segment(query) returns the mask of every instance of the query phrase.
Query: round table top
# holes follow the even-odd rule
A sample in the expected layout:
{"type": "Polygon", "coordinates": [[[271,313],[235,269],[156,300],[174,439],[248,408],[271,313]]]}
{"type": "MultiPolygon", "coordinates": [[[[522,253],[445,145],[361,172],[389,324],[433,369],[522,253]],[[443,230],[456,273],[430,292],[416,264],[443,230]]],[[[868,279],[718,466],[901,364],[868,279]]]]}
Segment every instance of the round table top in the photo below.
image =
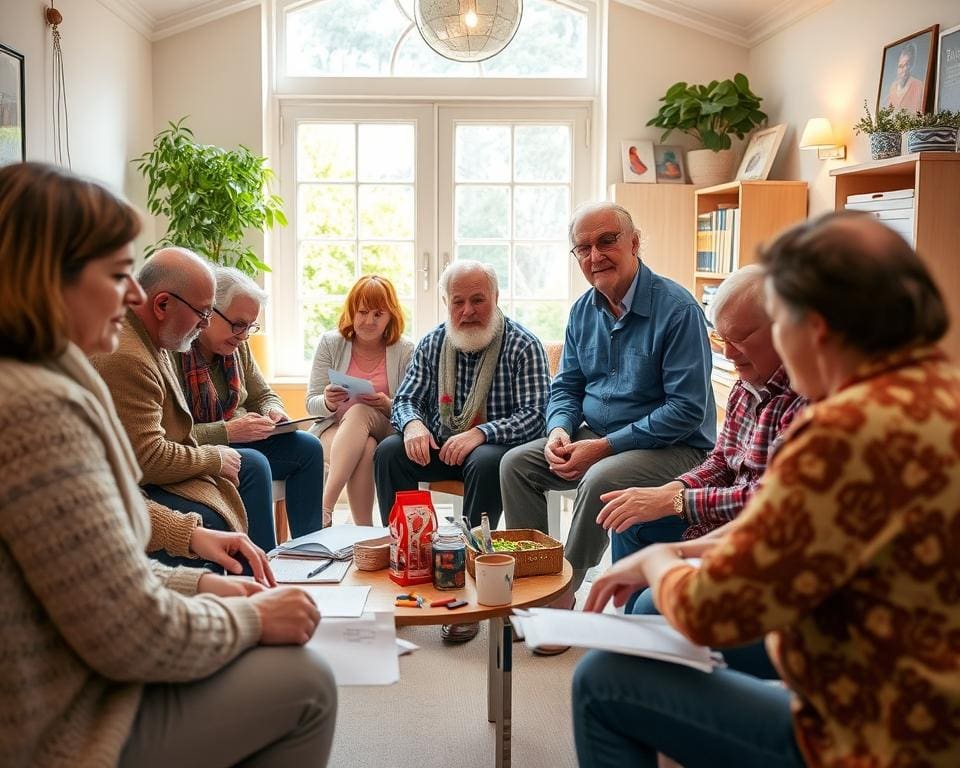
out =
{"type": "Polygon", "coordinates": [[[465,588],[458,590],[436,590],[431,583],[403,587],[389,579],[389,569],[374,571],[362,571],[352,566],[340,584],[346,586],[370,585],[371,590],[364,610],[383,612],[395,611],[396,626],[445,624],[474,622],[494,617],[509,615],[512,609],[548,604],[566,589],[572,578],[572,567],[565,559],[562,572],[556,574],[518,578],[514,580],[511,604],[501,606],[485,606],[477,603],[474,579],[467,574],[465,588]],[[424,606],[420,608],[394,607],[394,601],[397,595],[408,593],[412,590],[424,598],[424,606]],[[429,602],[450,597],[467,601],[468,605],[451,611],[444,607],[430,608],[429,602]]]}

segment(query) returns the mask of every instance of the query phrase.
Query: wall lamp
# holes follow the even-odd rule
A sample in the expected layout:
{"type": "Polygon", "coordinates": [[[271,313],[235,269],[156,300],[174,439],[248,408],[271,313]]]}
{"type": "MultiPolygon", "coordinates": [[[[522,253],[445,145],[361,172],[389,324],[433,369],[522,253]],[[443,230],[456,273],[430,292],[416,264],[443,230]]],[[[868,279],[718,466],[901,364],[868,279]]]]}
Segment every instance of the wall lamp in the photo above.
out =
{"type": "Polygon", "coordinates": [[[801,136],[799,144],[800,149],[817,149],[818,158],[822,160],[831,159],[837,159],[841,160],[846,158],[846,146],[836,143],[830,121],[823,117],[815,117],[808,120],[801,136]]]}

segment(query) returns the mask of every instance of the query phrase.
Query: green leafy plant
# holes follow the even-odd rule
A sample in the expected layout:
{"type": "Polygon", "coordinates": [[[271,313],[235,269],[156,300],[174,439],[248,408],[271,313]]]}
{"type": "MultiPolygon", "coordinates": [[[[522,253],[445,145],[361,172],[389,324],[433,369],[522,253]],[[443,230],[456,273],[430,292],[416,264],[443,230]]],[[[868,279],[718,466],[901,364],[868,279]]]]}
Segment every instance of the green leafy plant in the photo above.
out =
{"type": "Polygon", "coordinates": [[[960,128],[960,111],[943,110],[935,113],[901,112],[897,118],[897,130],[903,132],[925,128],[941,128],[945,127],[960,128]]]}
{"type": "Polygon", "coordinates": [[[867,134],[897,132],[901,130],[898,122],[905,113],[902,109],[895,114],[894,106],[881,107],[877,109],[875,118],[871,114],[867,100],[864,100],[864,116],[852,127],[856,134],[867,134]]]}
{"type": "Polygon", "coordinates": [[[749,132],[766,121],[767,115],[759,109],[762,99],[750,90],[748,77],[738,72],[732,80],[713,81],[706,85],[689,85],[685,82],[678,82],[671,86],[660,100],[664,102],[655,117],[648,121],[647,125],[666,129],[661,138],[661,142],[665,142],[674,129],[696,137],[704,147],[715,152],[731,148],[731,134],[742,139],[749,132]]]}
{"type": "Polygon", "coordinates": [[[133,161],[148,182],[147,206],[150,213],[167,217],[168,227],[164,237],[146,250],[148,256],[166,245],[188,247],[215,263],[236,267],[251,276],[270,269],[250,248],[242,243],[246,229],[262,230],[287,224],[280,197],[269,193],[267,186],[274,174],[265,164],[267,159],[255,155],[245,146],[232,150],[197,143],[184,117],[156,135],[152,149],[133,161]]]}

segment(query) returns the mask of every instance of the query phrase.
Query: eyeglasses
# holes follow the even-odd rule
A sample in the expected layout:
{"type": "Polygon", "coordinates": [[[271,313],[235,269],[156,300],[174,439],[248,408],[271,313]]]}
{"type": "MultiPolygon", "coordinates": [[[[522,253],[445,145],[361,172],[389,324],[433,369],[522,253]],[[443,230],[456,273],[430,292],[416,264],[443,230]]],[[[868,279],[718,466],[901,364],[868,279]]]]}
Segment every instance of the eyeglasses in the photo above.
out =
{"type": "Polygon", "coordinates": [[[722,348],[725,344],[729,344],[741,350],[748,341],[766,327],[761,325],[741,340],[734,340],[723,336],[714,328],[709,329],[708,336],[711,342],[722,348]]]}
{"type": "Polygon", "coordinates": [[[213,312],[230,325],[232,333],[237,336],[253,334],[257,333],[261,328],[260,324],[255,322],[249,324],[242,322],[235,322],[226,317],[222,312],[213,307],[213,312]]]}
{"type": "Polygon", "coordinates": [[[195,307],[183,298],[175,293],[167,290],[168,294],[184,304],[195,313],[202,322],[209,322],[212,316],[214,310],[209,310],[201,311],[195,307]]]}
{"type": "Polygon", "coordinates": [[[600,235],[594,244],[582,244],[574,246],[570,251],[572,255],[582,262],[591,256],[594,248],[603,255],[614,250],[619,237],[624,233],[620,232],[608,232],[600,235]]]}

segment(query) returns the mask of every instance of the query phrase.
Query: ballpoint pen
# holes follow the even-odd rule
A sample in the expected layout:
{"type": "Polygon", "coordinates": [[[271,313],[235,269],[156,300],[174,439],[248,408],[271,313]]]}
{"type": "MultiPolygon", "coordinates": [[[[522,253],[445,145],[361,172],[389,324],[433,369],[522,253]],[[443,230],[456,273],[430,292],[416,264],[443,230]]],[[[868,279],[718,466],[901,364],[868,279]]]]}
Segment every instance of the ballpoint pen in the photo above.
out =
{"type": "Polygon", "coordinates": [[[306,579],[310,579],[319,574],[332,565],[334,561],[333,559],[328,559],[311,572],[307,574],[306,579]]]}

